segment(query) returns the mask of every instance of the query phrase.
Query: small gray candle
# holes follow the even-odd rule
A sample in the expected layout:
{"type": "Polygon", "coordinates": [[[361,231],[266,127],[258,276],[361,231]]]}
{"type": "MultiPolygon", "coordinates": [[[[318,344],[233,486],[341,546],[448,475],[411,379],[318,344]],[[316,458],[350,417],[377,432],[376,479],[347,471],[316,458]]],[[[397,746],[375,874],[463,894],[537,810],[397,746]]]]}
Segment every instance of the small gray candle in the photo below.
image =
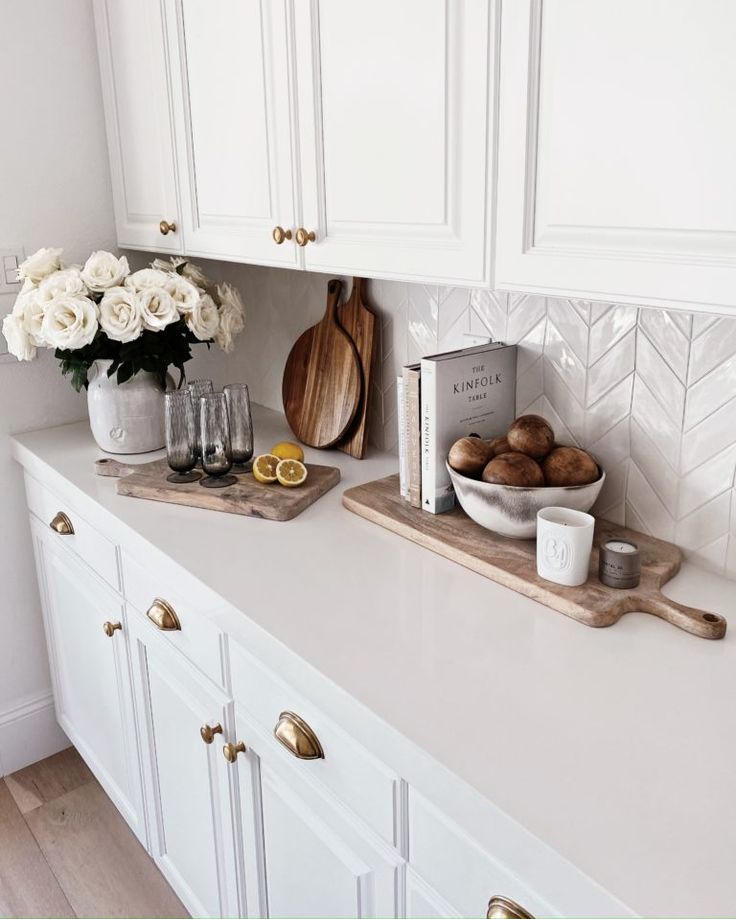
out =
{"type": "Polygon", "coordinates": [[[640,581],[641,565],[641,558],[638,545],[634,541],[623,539],[610,539],[600,545],[599,554],[599,580],[607,586],[615,588],[628,589],[638,586],[640,581]]]}

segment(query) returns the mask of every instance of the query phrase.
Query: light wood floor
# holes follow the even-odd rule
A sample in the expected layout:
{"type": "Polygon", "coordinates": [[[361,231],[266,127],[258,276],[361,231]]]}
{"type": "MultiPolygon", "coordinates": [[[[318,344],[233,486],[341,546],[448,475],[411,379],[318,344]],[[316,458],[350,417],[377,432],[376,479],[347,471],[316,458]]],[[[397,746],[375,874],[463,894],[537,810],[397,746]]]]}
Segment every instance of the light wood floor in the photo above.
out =
{"type": "Polygon", "coordinates": [[[0,780],[0,917],[184,917],[188,914],[155,865],[75,750],[70,748],[0,780]]]}

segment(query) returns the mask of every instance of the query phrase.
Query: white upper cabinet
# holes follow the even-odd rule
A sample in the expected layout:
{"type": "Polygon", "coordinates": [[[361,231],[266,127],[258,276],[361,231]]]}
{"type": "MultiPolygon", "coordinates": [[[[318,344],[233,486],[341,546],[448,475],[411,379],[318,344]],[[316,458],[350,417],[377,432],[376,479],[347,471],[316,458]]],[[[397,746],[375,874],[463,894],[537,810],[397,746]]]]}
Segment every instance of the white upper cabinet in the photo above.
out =
{"type": "Polygon", "coordinates": [[[181,168],[182,221],[188,254],[264,264],[297,265],[298,255],[294,242],[276,245],[272,237],[275,226],[293,232],[295,220],[291,138],[286,0],[219,0],[215,5],[198,0],[167,0],[167,13],[171,43],[179,161],[181,168]]]}
{"type": "Polygon", "coordinates": [[[502,17],[496,287],[648,304],[719,310],[736,305],[736,172],[733,167],[736,124],[726,102],[736,93],[736,62],[732,42],[736,29],[736,4],[721,0],[515,0],[504,5],[502,17]]]}
{"type": "Polygon", "coordinates": [[[493,154],[492,99],[496,33],[495,4],[485,0],[375,0],[369,3],[346,3],[342,0],[319,0],[294,4],[303,227],[316,236],[304,249],[307,269],[475,285],[489,282],[490,238],[490,195],[493,154]]]}
{"type": "Polygon", "coordinates": [[[118,242],[120,246],[157,251],[182,252],[177,186],[177,174],[169,87],[166,27],[161,0],[95,0],[95,16],[105,112],[118,242]]]}

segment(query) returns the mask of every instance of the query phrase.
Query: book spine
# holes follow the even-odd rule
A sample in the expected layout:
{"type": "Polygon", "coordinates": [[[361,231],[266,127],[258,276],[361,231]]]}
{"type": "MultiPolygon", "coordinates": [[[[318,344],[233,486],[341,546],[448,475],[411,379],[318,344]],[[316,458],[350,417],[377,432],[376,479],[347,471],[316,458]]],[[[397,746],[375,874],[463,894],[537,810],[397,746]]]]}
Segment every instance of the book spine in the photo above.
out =
{"type": "Polygon", "coordinates": [[[406,368],[404,376],[404,383],[406,403],[406,421],[409,449],[408,453],[409,465],[409,503],[415,507],[421,507],[421,484],[422,480],[421,457],[420,374],[419,370],[406,368]]]}
{"type": "Polygon", "coordinates": [[[409,495],[408,472],[408,451],[406,417],[406,407],[403,375],[398,375],[396,381],[397,403],[398,435],[399,470],[400,482],[400,495],[407,500],[409,495]]]}
{"type": "Polygon", "coordinates": [[[433,362],[422,361],[421,369],[422,379],[421,402],[421,508],[432,513],[437,513],[436,500],[436,447],[435,443],[437,435],[436,377],[436,368],[433,362]]]}

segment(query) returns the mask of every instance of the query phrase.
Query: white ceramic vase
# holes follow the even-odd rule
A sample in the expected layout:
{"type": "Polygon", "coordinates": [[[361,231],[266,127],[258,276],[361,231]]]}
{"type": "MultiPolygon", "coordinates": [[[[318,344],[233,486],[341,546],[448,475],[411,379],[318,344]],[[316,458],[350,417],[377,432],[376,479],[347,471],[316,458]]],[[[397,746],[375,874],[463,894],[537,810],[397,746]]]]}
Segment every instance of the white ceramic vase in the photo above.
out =
{"type": "MultiPolygon", "coordinates": [[[[115,377],[108,377],[107,372],[112,360],[96,360],[89,371],[87,396],[90,425],[95,441],[103,451],[116,454],[137,454],[161,449],[165,444],[164,395],[154,374],[141,371],[123,384],[118,384],[115,377]]],[[[171,385],[171,379],[167,376],[167,385],[171,385]]]]}

